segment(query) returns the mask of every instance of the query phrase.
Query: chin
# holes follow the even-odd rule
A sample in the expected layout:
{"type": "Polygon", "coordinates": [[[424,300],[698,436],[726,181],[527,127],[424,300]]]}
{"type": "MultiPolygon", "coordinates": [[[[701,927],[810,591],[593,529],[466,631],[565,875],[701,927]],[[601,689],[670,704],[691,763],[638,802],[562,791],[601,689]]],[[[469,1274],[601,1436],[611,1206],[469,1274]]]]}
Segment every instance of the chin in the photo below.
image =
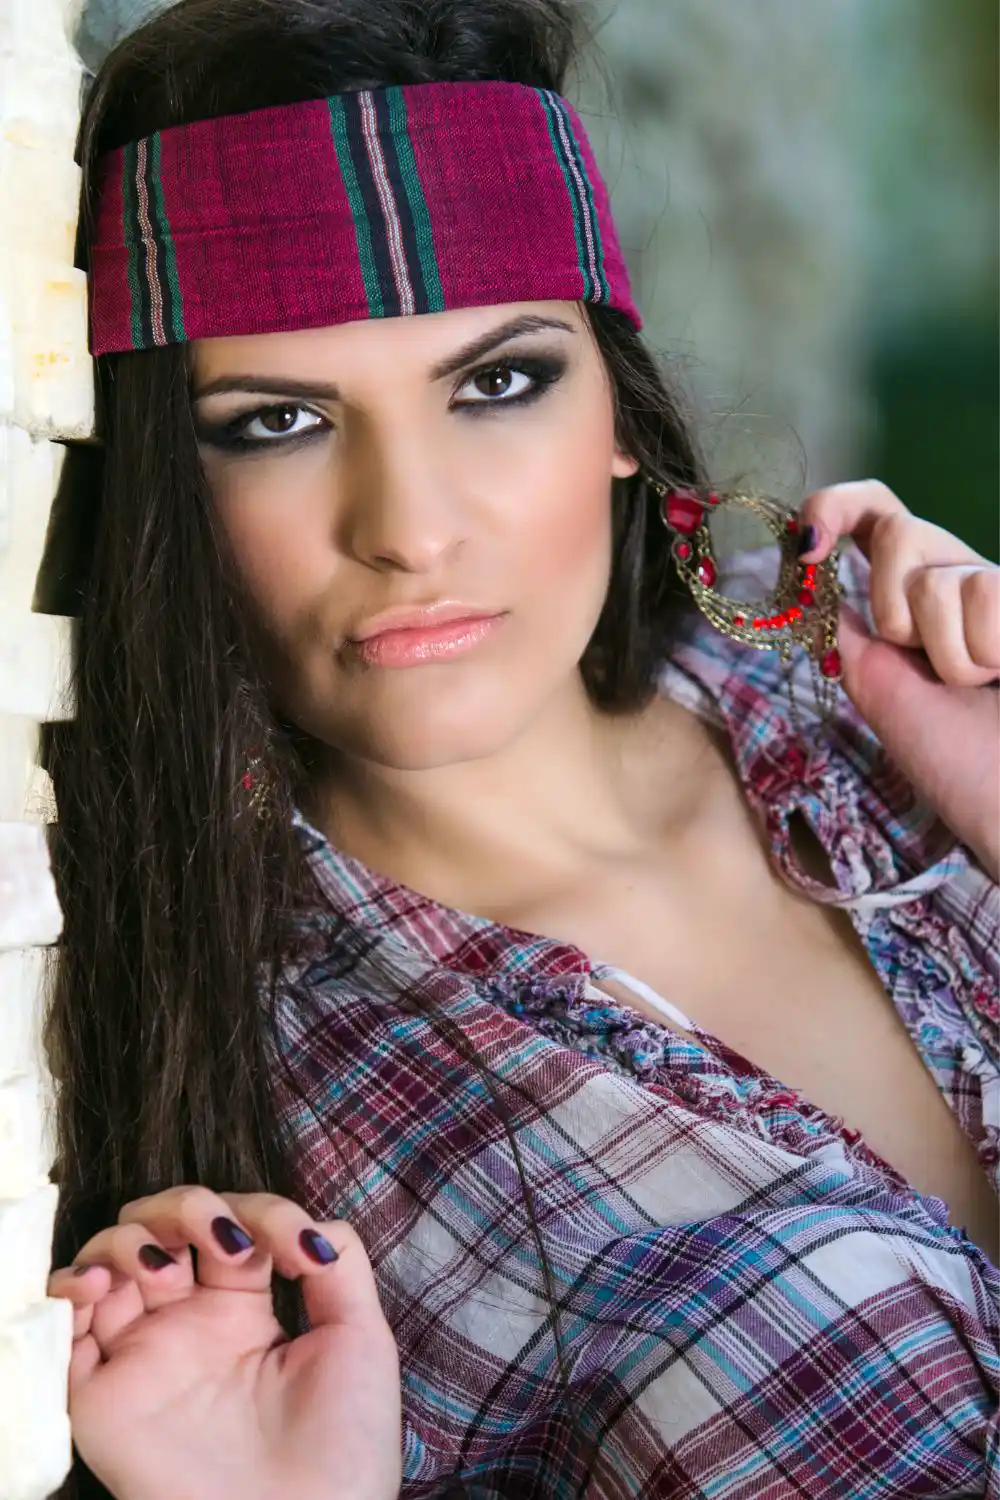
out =
{"type": "Polygon", "coordinates": [[[547,696],[544,683],[535,683],[533,691],[513,674],[484,675],[477,681],[453,679],[421,682],[416,676],[394,685],[407,691],[373,698],[347,722],[332,725],[322,737],[348,754],[386,768],[402,771],[429,770],[490,757],[504,750],[535,719],[547,696]]]}
{"type": "Polygon", "coordinates": [[[503,722],[496,723],[488,716],[481,715],[461,725],[422,723],[417,719],[395,725],[368,726],[367,731],[356,738],[351,747],[353,753],[370,762],[389,769],[404,771],[430,770],[486,758],[499,752],[516,736],[518,726],[507,715],[503,722]]]}

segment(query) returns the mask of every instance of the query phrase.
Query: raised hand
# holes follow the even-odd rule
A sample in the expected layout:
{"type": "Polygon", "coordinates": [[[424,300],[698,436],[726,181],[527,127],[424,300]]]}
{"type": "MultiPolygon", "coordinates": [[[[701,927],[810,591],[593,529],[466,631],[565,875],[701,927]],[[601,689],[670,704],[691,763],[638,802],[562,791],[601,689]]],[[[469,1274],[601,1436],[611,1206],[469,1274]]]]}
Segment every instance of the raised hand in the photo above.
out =
{"type": "Polygon", "coordinates": [[[118,1500],[393,1500],[400,1484],[400,1394],[396,1346],[379,1304],[371,1269],[358,1236],[343,1222],[316,1224],[293,1201],[267,1194],[217,1194],[201,1186],[181,1186],[127,1204],[115,1225],[97,1234],[79,1250],[73,1266],[52,1273],[48,1294],[67,1297],[75,1307],[69,1391],[73,1441],[89,1467],[118,1500]],[[271,1289],[272,1267],[289,1279],[300,1278],[311,1331],[289,1341],[274,1316],[271,1289]]]}
{"type": "Polygon", "coordinates": [[[817,545],[802,555],[805,561],[819,561],[829,555],[840,536],[850,535],[871,565],[870,592],[874,636],[854,610],[842,610],[839,633],[845,689],[897,765],[954,834],[972,850],[994,881],[1000,872],[1000,697],[992,686],[1000,677],[1000,569],[942,528],[913,516],[891,490],[876,480],[839,484],[813,493],[802,508],[800,528],[811,523],[817,530],[817,545]]]}

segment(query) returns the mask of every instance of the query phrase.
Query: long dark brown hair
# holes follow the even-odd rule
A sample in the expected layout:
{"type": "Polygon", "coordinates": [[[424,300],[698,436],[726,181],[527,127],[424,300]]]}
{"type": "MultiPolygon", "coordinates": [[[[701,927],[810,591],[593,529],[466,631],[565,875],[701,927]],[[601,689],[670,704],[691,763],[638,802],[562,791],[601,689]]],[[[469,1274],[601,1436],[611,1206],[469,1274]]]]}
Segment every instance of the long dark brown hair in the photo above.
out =
{"type": "MultiPolygon", "coordinates": [[[[86,456],[87,485],[73,496],[75,556],[63,581],[64,607],[80,615],[76,721],[47,729],[45,755],[59,805],[51,852],[64,918],[45,1029],[45,1045],[56,1088],[58,1210],[53,1265],[67,1265],[86,1238],[115,1221],[122,1204],[180,1182],[293,1196],[291,1142],[280,1139],[262,1042],[261,973],[277,974],[292,948],[294,912],[314,898],[289,820],[308,775],[293,730],[271,711],[258,667],[255,627],[213,514],[191,419],[186,350],[170,347],[97,359],[101,450],[86,456]],[[251,746],[261,755],[270,785],[263,816],[241,807],[240,782],[251,746]]],[[[102,152],[178,123],[364,88],[438,81],[509,80],[562,92],[583,38],[580,13],[570,0],[181,0],[120,42],[99,71],[86,102],[77,153],[83,172],[78,263],[85,268],[96,159],[102,152]]],[[[612,485],[614,557],[606,604],[580,667],[593,702],[607,712],[634,711],[647,701],[670,637],[675,591],[669,546],[646,475],[677,483],[704,483],[703,465],[661,368],[629,323],[608,309],[589,309],[591,326],[611,378],[620,446],[642,464],[639,476],[612,485]]],[[[106,1494],[78,1462],[62,1496],[106,1494]]],[[[287,1332],[294,1332],[294,1287],[278,1287],[277,1311],[287,1332]]]]}

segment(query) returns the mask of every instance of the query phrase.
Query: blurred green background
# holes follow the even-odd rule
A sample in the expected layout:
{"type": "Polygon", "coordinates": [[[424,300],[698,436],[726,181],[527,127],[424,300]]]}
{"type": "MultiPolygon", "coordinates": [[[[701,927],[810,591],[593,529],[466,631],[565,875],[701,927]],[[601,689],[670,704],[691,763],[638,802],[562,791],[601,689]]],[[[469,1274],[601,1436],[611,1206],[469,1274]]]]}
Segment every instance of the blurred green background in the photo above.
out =
{"type": "MultiPolygon", "coordinates": [[[[669,359],[699,425],[716,483],[747,482],[796,504],[812,488],[850,478],[879,477],[913,510],[955,531],[993,560],[1000,556],[1000,317],[998,285],[998,8],[996,0],[596,0],[597,55],[566,90],[578,101],[606,176],[650,338],[669,359]]],[[[89,66],[157,0],[87,0],[77,42],[89,66]]]]}
{"type": "Polygon", "coordinates": [[[620,0],[602,5],[599,43],[605,66],[582,80],[588,127],[597,137],[650,334],[685,378],[719,482],[744,480],[793,502],[819,486],[862,476],[882,478],[915,511],[956,532],[993,560],[1000,555],[1000,313],[998,305],[998,5],[991,0],[620,0]]]}
{"type": "MultiPolygon", "coordinates": [[[[915,509],[957,532],[988,557],[998,558],[1000,363],[1000,267],[998,263],[998,14],[996,0],[911,0],[912,31],[900,45],[899,60],[883,94],[872,164],[872,190],[883,226],[873,270],[874,289],[891,286],[890,303],[879,313],[867,363],[876,419],[867,447],[867,467],[886,479],[915,509]]],[[[891,46],[895,7],[874,3],[871,20],[874,57],[891,46]]]]}

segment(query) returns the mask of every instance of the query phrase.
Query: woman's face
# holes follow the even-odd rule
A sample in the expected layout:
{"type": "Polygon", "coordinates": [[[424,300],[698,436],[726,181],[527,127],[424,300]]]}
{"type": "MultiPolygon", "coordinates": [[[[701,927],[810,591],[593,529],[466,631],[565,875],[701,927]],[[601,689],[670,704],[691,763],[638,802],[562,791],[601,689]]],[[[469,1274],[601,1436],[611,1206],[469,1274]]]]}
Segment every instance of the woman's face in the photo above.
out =
{"type": "Polygon", "coordinates": [[[602,608],[610,569],[610,480],[634,473],[637,465],[615,448],[610,384],[582,309],[577,303],[536,302],[347,324],[330,328],[199,341],[192,346],[194,411],[205,469],[223,526],[264,624],[269,659],[264,665],[276,709],[304,731],[344,753],[398,769],[428,768],[490,755],[511,742],[570,685],[602,608]]]}

